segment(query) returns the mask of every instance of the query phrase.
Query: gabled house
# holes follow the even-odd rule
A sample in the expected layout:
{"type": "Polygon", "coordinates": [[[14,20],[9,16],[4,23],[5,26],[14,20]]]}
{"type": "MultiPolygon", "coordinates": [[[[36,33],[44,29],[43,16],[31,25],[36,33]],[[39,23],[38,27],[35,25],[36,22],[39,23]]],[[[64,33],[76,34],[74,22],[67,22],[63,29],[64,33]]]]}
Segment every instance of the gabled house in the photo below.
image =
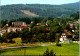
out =
{"type": "Polygon", "coordinates": [[[62,42],[68,43],[72,43],[72,39],[74,38],[72,33],[70,31],[66,30],[64,30],[61,35],[60,39],[58,39],[62,42]]]}

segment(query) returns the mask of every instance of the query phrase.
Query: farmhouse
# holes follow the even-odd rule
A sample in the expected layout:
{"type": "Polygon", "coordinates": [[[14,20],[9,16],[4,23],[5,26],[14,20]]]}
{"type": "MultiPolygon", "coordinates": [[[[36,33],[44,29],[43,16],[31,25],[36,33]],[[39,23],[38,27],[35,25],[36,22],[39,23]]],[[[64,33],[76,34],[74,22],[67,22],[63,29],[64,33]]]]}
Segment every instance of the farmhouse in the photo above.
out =
{"type": "Polygon", "coordinates": [[[67,43],[72,43],[73,34],[69,31],[68,30],[64,30],[62,34],[61,33],[60,41],[67,43]]]}

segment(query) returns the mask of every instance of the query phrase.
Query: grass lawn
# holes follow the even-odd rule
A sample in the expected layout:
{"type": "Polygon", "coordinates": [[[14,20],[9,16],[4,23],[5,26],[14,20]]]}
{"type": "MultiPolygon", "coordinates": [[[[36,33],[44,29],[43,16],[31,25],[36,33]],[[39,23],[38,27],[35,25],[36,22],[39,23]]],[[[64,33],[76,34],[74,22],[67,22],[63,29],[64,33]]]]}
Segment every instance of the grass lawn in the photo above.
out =
{"type": "Polygon", "coordinates": [[[25,49],[25,54],[28,55],[41,55],[45,52],[47,48],[50,50],[54,49],[53,50],[55,54],[56,52],[56,55],[69,55],[67,56],[72,55],[80,56],[79,55],[79,44],[75,43],[71,43],[73,44],[62,44],[62,47],[57,46],[55,45],[43,46],[33,47],[23,48],[9,49],[4,50],[0,50],[0,55],[24,55],[24,51],[25,49]]]}

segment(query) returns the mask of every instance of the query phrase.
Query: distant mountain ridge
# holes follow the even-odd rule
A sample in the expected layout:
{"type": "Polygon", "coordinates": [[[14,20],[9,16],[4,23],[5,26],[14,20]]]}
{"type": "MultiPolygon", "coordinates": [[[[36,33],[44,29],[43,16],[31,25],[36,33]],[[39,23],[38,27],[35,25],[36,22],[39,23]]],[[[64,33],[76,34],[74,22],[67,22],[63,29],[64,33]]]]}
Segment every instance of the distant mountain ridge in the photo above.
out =
{"type": "Polygon", "coordinates": [[[1,15],[0,13],[1,17],[0,19],[15,19],[25,17],[35,17],[37,16],[32,16],[27,14],[26,12],[26,14],[20,10],[26,10],[30,12],[30,13],[34,13],[34,14],[39,16],[40,17],[46,17],[44,18],[50,17],[54,17],[52,18],[58,17],[69,16],[74,13],[78,12],[79,8],[79,2],[75,3],[73,3],[60,5],[56,5],[42,4],[20,4],[8,5],[0,6],[1,7],[0,10],[1,15]]]}

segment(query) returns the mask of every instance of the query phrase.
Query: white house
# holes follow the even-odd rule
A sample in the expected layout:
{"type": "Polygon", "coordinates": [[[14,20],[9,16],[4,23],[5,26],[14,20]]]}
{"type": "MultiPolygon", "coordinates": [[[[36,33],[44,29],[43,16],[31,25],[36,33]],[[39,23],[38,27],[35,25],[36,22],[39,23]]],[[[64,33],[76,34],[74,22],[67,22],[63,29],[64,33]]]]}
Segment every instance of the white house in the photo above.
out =
{"type": "Polygon", "coordinates": [[[17,26],[27,25],[26,24],[25,22],[19,22],[21,21],[17,22],[12,22],[12,25],[17,26]]]}
{"type": "Polygon", "coordinates": [[[72,43],[73,34],[69,31],[68,30],[64,30],[64,31],[61,35],[60,39],[59,39],[61,42],[72,43]]]}

